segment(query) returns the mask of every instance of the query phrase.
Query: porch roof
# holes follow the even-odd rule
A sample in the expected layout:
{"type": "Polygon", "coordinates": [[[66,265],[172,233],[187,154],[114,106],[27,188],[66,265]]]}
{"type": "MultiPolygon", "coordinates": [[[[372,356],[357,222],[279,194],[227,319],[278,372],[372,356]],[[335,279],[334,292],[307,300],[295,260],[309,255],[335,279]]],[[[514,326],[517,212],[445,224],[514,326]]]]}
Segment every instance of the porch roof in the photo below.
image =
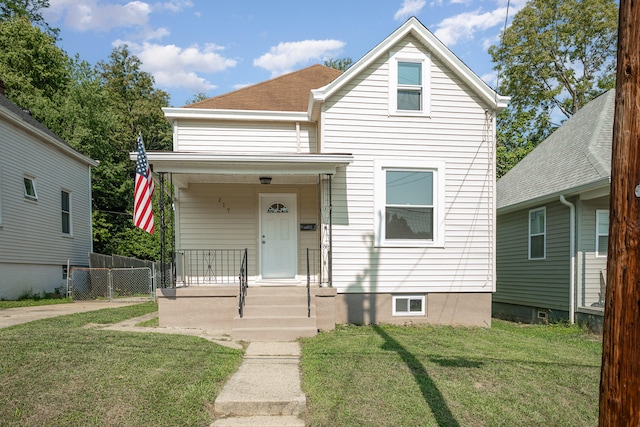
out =
{"type": "MultiPolygon", "coordinates": [[[[172,173],[174,183],[180,187],[184,187],[191,183],[260,183],[260,177],[269,176],[274,184],[307,183],[316,183],[319,174],[335,174],[338,167],[350,164],[354,157],[350,154],[271,154],[267,153],[233,154],[194,152],[147,152],[148,161],[152,166],[155,173],[163,172],[172,173]]],[[[133,152],[129,154],[132,160],[136,159],[137,153],[133,152]]]]}

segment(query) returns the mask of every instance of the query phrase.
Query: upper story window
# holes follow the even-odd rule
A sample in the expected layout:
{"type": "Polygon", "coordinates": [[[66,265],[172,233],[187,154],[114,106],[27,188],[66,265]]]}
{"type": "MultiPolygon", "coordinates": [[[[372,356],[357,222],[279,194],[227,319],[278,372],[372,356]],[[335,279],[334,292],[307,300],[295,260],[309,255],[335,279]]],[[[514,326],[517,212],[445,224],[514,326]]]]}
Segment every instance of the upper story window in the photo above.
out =
{"type": "Polygon", "coordinates": [[[69,192],[62,190],[61,193],[61,209],[62,229],[62,233],[69,235],[71,234],[71,196],[69,192]]]}
{"type": "Polygon", "coordinates": [[[413,247],[444,246],[444,162],[432,162],[386,161],[382,160],[376,163],[376,180],[375,184],[376,204],[376,243],[381,246],[413,247]]]}
{"type": "Polygon", "coordinates": [[[428,55],[403,53],[392,53],[390,57],[389,66],[389,111],[390,115],[415,115],[424,116],[429,115],[430,99],[429,95],[430,73],[430,61],[428,55]]]}
{"type": "Polygon", "coordinates": [[[37,196],[35,179],[31,177],[25,175],[24,180],[24,197],[31,200],[37,200],[37,196]]]}
{"type": "Polygon", "coordinates": [[[609,210],[596,210],[596,257],[606,257],[608,250],[609,226],[609,210]]]}
{"type": "Polygon", "coordinates": [[[529,259],[531,260],[546,259],[546,207],[535,209],[529,211],[529,259]]]}

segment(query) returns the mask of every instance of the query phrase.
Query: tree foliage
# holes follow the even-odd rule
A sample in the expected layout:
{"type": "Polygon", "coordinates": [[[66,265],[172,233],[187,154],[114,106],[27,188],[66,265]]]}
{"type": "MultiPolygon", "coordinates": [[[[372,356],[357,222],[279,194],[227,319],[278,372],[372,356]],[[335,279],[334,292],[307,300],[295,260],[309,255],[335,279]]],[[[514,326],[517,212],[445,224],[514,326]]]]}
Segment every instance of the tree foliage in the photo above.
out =
{"type": "Polygon", "coordinates": [[[49,35],[56,39],[60,29],[50,27],[42,15],[41,11],[49,7],[49,0],[4,0],[0,2],[0,21],[10,20],[17,17],[26,17],[30,22],[39,26],[49,35]]]}
{"type": "Polygon", "coordinates": [[[57,108],[59,100],[63,98],[66,89],[69,82],[69,68],[70,62],[66,53],[56,46],[55,38],[45,33],[39,27],[34,27],[26,15],[17,17],[0,22],[0,75],[5,84],[7,97],[18,105],[31,111],[34,117],[46,125],[50,125],[49,112],[57,108]]]}
{"type": "Polygon", "coordinates": [[[353,63],[352,58],[348,57],[342,58],[331,58],[324,61],[324,66],[332,68],[341,71],[346,71],[353,63]]]}
{"type": "Polygon", "coordinates": [[[615,69],[618,8],[614,0],[532,0],[515,15],[511,26],[502,34],[501,43],[491,47],[489,51],[500,77],[498,92],[512,97],[509,108],[498,117],[498,142],[505,147],[505,152],[533,147],[546,138],[560,123],[554,123],[570,117],[592,99],[615,85],[615,69]]]}
{"type": "MultiPolygon", "coordinates": [[[[31,22],[27,15],[16,13],[14,17],[0,21],[0,76],[5,82],[7,96],[20,107],[29,109],[33,116],[81,153],[100,162],[92,171],[93,238],[95,251],[108,254],[114,253],[158,260],[160,236],[158,232],[152,236],[134,227],[132,219],[135,164],[129,157],[129,153],[135,151],[136,136],[141,132],[148,150],[170,150],[172,143],[171,128],[162,111],[162,107],[168,106],[169,94],[155,88],[153,76],[141,70],[141,61],[129,52],[126,46],[115,48],[107,60],[93,66],[77,57],[72,59],[56,45],[56,39],[31,22]]],[[[153,201],[156,213],[160,192],[156,191],[153,201]]],[[[165,237],[170,240],[170,229],[165,237]]]]}

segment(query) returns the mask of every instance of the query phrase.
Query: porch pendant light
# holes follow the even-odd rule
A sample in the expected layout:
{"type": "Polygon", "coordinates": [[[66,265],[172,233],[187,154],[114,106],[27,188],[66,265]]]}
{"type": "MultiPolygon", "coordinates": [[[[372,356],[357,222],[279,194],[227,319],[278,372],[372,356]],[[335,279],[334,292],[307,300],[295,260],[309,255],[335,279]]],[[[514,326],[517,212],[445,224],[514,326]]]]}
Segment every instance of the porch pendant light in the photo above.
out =
{"type": "Polygon", "coordinates": [[[260,177],[259,179],[261,184],[263,184],[267,185],[271,183],[272,178],[270,177],[260,177]]]}

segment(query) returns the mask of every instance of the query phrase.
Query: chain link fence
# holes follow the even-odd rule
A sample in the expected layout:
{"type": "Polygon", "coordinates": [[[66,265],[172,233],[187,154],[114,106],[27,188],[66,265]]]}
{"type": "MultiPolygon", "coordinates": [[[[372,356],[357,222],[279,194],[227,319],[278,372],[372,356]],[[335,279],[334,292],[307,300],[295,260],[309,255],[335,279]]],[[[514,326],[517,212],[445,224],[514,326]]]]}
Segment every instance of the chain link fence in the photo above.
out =
{"type": "Polygon", "coordinates": [[[132,302],[155,301],[155,291],[154,276],[151,268],[146,267],[130,268],[86,268],[72,267],[69,279],[69,289],[72,299],[76,301],[101,300],[108,300],[114,302],[132,302]]]}

